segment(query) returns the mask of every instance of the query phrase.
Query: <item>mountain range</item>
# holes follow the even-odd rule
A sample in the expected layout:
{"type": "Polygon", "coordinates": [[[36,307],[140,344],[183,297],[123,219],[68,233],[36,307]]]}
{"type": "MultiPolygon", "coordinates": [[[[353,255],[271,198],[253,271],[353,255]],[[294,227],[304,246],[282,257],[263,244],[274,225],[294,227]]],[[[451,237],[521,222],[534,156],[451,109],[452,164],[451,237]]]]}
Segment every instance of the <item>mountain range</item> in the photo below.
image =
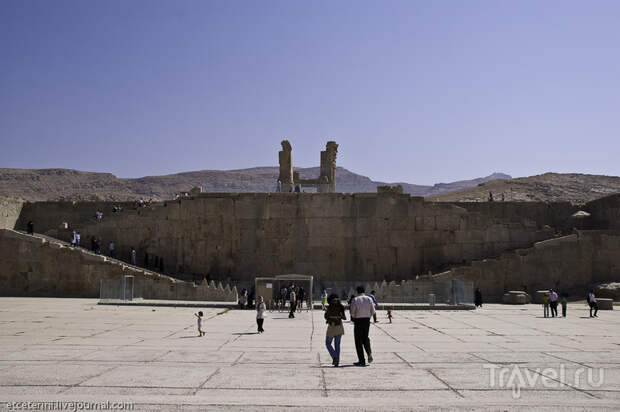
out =
{"type": "MultiPolygon", "coordinates": [[[[165,200],[174,198],[176,194],[189,191],[197,186],[208,192],[274,192],[279,171],[278,167],[255,167],[246,169],[222,171],[216,170],[193,171],[167,175],[135,178],[119,178],[110,173],[87,172],[68,169],[0,169],[0,196],[23,199],[29,201],[62,200],[92,200],[123,201],[141,199],[165,200]]],[[[582,203],[620,191],[620,177],[595,175],[547,173],[535,176],[515,178],[503,173],[496,173],[475,179],[429,185],[420,185],[402,182],[390,183],[376,181],[338,166],[336,173],[337,191],[347,193],[376,192],[378,186],[401,184],[404,192],[416,196],[423,196],[432,201],[486,201],[491,192],[496,200],[517,201],[569,201],[573,203],[582,203]]],[[[319,167],[297,168],[302,178],[316,178],[319,174],[319,167]]]]}
{"type": "MultiPolygon", "coordinates": [[[[205,170],[158,176],[150,176],[138,178],[119,178],[110,173],[87,172],[68,169],[0,169],[0,196],[11,197],[31,201],[58,200],[102,200],[123,201],[144,198],[156,200],[170,199],[179,193],[188,191],[197,186],[208,192],[271,192],[275,190],[279,171],[279,167],[255,167],[246,169],[224,171],[214,170],[205,170]]],[[[403,183],[389,183],[373,181],[368,177],[354,173],[339,166],[336,171],[337,192],[377,192],[377,186],[401,184],[405,193],[419,196],[437,195],[471,187],[495,179],[510,179],[508,175],[495,173],[486,177],[449,183],[440,183],[432,186],[403,183]]],[[[297,168],[302,178],[316,178],[319,174],[319,167],[297,168]]]]}

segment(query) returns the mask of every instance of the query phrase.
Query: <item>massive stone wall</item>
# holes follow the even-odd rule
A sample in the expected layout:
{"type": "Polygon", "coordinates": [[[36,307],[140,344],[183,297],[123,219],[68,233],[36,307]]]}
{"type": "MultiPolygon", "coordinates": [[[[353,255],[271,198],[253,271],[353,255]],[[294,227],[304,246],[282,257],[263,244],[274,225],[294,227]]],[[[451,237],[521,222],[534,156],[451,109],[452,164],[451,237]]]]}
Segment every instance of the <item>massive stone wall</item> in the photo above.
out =
{"type": "Polygon", "coordinates": [[[593,229],[609,229],[620,230],[620,194],[615,194],[590,202],[584,206],[584,210],[588,211],[592,215],[586,219],[586,224],[593,229]]]}
{"type": "Polygon", "coordinates": [[[518,222],[524,219],[535,221],[538,227],[548,226],[565,231],[570,230],[575,223],[570,215],[579,209],[569,202],[508,202],[497,201],[493,202],[461,202],[453,203],[472,212],[480,213],[486,216],[498,218],[505,220],[518,222]]]}
{"type": "Polygon", "coordinates": [[[121,258],[127,259],[131,246],[138,250],[138,262],[143,263],[144,253],[164,259],[164,272],[172,274],[192,273],[209,275],[211,279],[252,280],[255,276],[294,273],[313,274],[318,281],[374,281],[411,279],[430,270],[436,272],[449,266],[500,254],[506,250],[531,246],[534,242],[551,237],[554,231],[524,217],[515,218],[472,212],[452,204],[426,202],[421,198],[395,194],[352,194],[263,193],[259,194],[208,194],[155,204],[151,207],[132,210],[127,204],[122,213],[111,213],[112,203],[25,203],[19,223],[23,228],[28,220],[34,220],[36,229],[68,240],[72,227],[81,230],[84,245],[92,235],[100,238],[104,247],[110,239],[115,241],[121,258]],[[104,212],[103,222],[97,223],[92,217],[98,208],[104,212]],[[62,222],[69,222],[69,230],[58,229],[62,222]]]}
{"type": "Polygon", "coordinates": [[[504,254],[499,258],[473,261],[470,266],[458,267],[433,277],[437,280],[455,278],[474,282],[475,286],[480,288],[489,301],[501,301],[502,294],[509,290],[526,290],[531,293],[537,290],[546,290],[550,288],[579,297],[584,296],[586,289],[596,282],[620,281],[620,231],[582,231],[579,236],[573,235],[548,240],[536,243],[534,247],[518,250],[504,254]]]}
{"type": "Polygon", "coordinates": [[[102,280],[120,281],[121,276],[133,275],[139,288],[139,296],[145,299],[171,299],[236,302],[236,289],[205,282],[199,285],[174,279],[127,265],[105,257],[88,252],[81,248],[74,248],[56,241],[31,236],[8,229],[0,229],[0,296],[45,296],[93,298],[100,296],[100,285],[102,280]]]}
{"type": "Polygon", "coordinates": [[[18,221],[21,211],[23,203],[22,201],[8,198],[0,197],[0,229],[13,229],[18,221]]]}

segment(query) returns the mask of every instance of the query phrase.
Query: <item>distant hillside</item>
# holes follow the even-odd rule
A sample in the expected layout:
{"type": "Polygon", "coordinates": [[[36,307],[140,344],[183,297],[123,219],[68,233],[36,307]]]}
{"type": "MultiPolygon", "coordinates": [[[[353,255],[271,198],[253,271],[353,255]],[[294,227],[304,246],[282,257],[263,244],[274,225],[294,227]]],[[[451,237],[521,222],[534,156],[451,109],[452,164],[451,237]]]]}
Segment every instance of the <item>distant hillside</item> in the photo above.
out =
{"type": "MultiPolygon", "coordinates": [[[[133,179],[118,178],[110,173],[85,172],[67,169],[0,169],[0,196],[19,198],[30,201],[57,200],[111,200],[122,201],[142,198],[158,200],[171,199],[178,193],[187,191],[196,186],[201,186],[210,192],[271,192],[275,190],[279,167],[256,167],[247,169],[225,171],[209,170],[189,172],[160,176],[150,176],[133,179]]],[[[474,187],[480,183],[499,178],[511,178],[506,174],[495,173],[487,177],[450,183],[442,183],[430,186],[401,183],[405,192],[417,196],[425,196],[444,193],[470,187],[474,187]]],[[[376,187],[390,183],[372,181],[368,178],[338,166],[336,173],[337,192],[376,192],[376,187]]],[[[303,178],[316,178],[319,174],[319,167],[312,168],[296,168],[303,178]]]]}
{"type": "Polygon", "coordinates": [[[479,184],[475,187],[446,194],[433,195],[427,200],[440,201],[488,201],[490,191],[495,199],[500,201],[503,193],[505,201],[569,201],[576,204],[580,204],[615,193],[620,193],[620,177],[599,175],[546,173],[541,175],[511,179],[489,181],[479,184]]]}

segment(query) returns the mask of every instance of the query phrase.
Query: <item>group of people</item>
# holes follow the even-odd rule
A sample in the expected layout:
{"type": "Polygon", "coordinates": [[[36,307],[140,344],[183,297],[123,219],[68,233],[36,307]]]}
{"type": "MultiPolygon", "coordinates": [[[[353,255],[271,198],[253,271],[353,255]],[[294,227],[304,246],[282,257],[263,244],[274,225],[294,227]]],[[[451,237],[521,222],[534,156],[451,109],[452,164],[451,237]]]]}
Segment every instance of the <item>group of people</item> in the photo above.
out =
{"type": "MultiPolygon", "coordinates": [[[[553,317],[557,317],[558,315],[557,309],[559,304],[562,310],[562,317],[566,317],[567,313],[567,297],[564,293],[560,298],[558,294],[555,290],[551,289],[543,298],[543,314],[544,318],[553,317]]],[[[597,317],[598,309],[598,305],[593,290],[589,290],[587,294],[586,299],[589,307],[590,317],[597,317]]]]}
{"type": "Polygon", "coordinates": [[[558,309],[558,303],[560,303],[562,308],[562,317],[566,317],[567,307],[567,300],[565,295],[562,295],[561,301],[558,294],[553,288],[549,293],[544,295],[543,301],[543,305],[544,317],[546,318],[550,316],[553,317],[558,317],[557,307],[558,309]]]}
{"type": "Polygon", "coordinates": [[[147,207],[151,206],[152,202],[152,199],[150,199],[147,201],[146,201],[141,198],[133,202],[133,208],[136,210],[140,208],[147,207]]]}
{"type": "MultiPolygon", "coordinates": [[[[291,283],[288,287],[284,286],[281,288],[276,299],[276,305],[281,310],[285,309],[287,300],[289,303],[289,318],[295,318],[295,311],[301,311],[308,296],[303,286],[296,286],[291,283]]],[[[310,308],[311,303],[306,302],[307,308],[310,308]]]]}

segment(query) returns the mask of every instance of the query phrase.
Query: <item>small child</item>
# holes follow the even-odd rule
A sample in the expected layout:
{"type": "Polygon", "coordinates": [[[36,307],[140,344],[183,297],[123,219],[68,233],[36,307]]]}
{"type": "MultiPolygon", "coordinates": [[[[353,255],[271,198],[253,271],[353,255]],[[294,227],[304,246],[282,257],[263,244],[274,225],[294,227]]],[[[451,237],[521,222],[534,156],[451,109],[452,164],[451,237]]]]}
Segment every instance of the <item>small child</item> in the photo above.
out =
{"type": "Polygon", "coordinates": [[[195,315],[197,318],[197,325],[199,334],[198,336],[200,337],[205,335],[205,333],[202,329],[203,312],[201,311],[197,312],[199,313],[195,313],[195,315]]]}
{"type": "Polygon", "coordinates": [[[392,309],[390,306],[387,310],[387,316],[389,320],[389,323],[392,323],[392,309]]]}
{"type": "Polygon", "coordinates": [[[562,316],[565,317],[566,317],[567,307],[567,300],[565,295],[563,295],[560,304],[561,302],[562,312],[562,316]]]}

